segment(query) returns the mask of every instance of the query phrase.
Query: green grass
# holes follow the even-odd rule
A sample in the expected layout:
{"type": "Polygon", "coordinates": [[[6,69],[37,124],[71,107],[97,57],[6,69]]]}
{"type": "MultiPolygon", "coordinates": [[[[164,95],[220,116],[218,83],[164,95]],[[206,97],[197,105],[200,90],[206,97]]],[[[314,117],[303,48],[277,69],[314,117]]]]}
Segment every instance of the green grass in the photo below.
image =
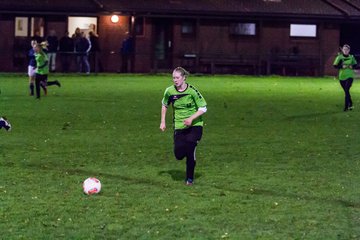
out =
{"type": "MultiPolygon", "coordinates": [[[[189,81],[200,89],[209,104],[203,138],[197,150],[196,184],[191,187],[184,186],[185,162],[176,161],[172,152],[171,113],[168,113],[168,130],[163,134],[159,129],[161,100],[164,89],[171,84],[171,75],[100,75],[96,76],[56,75],[62,84],[62,88],[50,87],[48,96],[38,101],[27,95],[27,76],[3,74],[0,80],[0,114],[8,116],[13,126],[13,132],[0,131],[0,239],[328,239],[360,239],[360,190],[359,109],[342,113],[343,93],[338,82],[330,78],[301,78],[222,76],[192,76],[189,81]],[[82,180],[94,175],[102,181],[102,191],[99,195],[87,196],[82,193],[82,180]]],[[[352,90],[355,106],[359,106],[359,84],[355,82],[352,90]]]]}

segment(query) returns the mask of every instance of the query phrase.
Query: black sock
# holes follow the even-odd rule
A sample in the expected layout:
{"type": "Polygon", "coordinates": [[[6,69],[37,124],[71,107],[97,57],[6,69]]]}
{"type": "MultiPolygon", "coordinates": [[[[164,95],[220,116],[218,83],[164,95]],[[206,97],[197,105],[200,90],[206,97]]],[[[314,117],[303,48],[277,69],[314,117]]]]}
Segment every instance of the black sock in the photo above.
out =
{"type": "Polygon", "coordinates": [[[195,153],[196,147],[196,143],[189,143],[189,145],[187,147],[187,152],[186,171],[186,175],[187,179],[194,179],[194,173],[196,164],[195,153]]]}
{"type": "Polygon", "coordinates": [[[39,98],[40,98],[40,80],[36,79],[35,82],[36,97],[39,98]]]}
{"type": "Polygon", "coordinates": [[[29,87],[30,89],[30,94],[33,95],[34,95],[34,83],[30,83],[29,87]]]}

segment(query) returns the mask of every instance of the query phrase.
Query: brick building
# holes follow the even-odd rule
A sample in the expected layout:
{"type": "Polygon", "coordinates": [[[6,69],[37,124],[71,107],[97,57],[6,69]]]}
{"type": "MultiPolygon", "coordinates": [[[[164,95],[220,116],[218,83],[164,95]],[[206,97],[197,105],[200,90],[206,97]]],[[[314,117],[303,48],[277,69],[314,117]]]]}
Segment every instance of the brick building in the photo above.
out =
{"type": "Polygon", "coordinates": [[[334,74],[332,63],[340,45],[346,43],[351,45],[353,54],[360,54],[360,39],[353,31],[359,27],[360,13],[360,0],[187,0],[137,0],[127,1],[105,0],[80,0],[67,2],[58,0],[41,1],[15,0],[10,1],[0,0],[0,71],[26,71],[26,55],[30,39],[37,29],[45,37],[51,30],[55,30],[60,38],[65,31],[70,31],[70,36],[78,20],[85,20],[80,29],[87,31],[91,28],[99,35],[100,50],[98,57],[102,64],[101,71],[110,72],[120,72],[125,71],[142,73],[168,71],[176,66],[184,66],[192,72],[207,73],[270,74],[293,75],[322,75],[334,74]],[[133,38],[133,50],[127,59],[128,63],[124,70],[124,59],[119,54],[122,43],[129,35],[133,38]],[[115,14],[119,19],[110,19],[115,14]]]}

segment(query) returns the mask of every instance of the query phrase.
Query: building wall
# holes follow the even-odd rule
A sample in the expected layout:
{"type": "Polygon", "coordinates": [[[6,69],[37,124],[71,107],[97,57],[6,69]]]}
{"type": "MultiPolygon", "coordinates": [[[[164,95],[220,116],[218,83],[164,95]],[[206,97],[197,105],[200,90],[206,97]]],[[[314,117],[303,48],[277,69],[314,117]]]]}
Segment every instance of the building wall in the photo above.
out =
{"type": "Polygon", "coordinates": [[[13,57],[14,33],[14,20],[11,18],[1,18],[0,23],[0,33],[1,31],[0,40],[0,70],[4,72],[9,72],[14,71],[13,64],[13,57]]]}
{"type": "MultiPolygon", "coordinates": [[[[262,21],[258,22],[258,32],[256,36],[234,36],[229,33],[229,21],[223,20],[199,20],[196,36],[192,37],[185,37],[181,35],[181,20],[175,22],[174,27],[174,63],[177,65],[184,63],[191,67],[189,63],[180,58],[186,53],[193,53],[197,55],[199,67],[196,70],[207,71],[201,66],[202,60],[208,58],[208,61],[219,62],[219,58],[224,58],[223,73],[230,73],[235,68],[231,68],[225,64],[231,65],[233,59],[239,62],[244,61],[244,67],[249,67],[246,63],[253,63],[258,65],[258,73],[263,74],[309,75],[333,74],[332,61],[338,50],[339,38],[339,26],[330,24],[318,23],[318,36],[315,38],[294,38],[289,36],[290,32],[289,26],[291,22],[283,21],[262,21]],[[279,66],[283,64],[288,67],[279,66]],[[278,61],[273,59],[278,57],[278,61]]],[[[234,63],[234,65],[239,65],[239,63],[234,63]]],[[[244,73],[248,70],[244,68],[244,73]]]]}
{"type": "Polygon", "coordinates": [[[324,24],[323,28],[323,32],[320,45],[321,45],[322,62],[324,73],[326,75],[333,75],[333,76],[337,74],[337,71],[333,66],[334,59],[338,52],[339,48],[339,43],[340,35],[339,28],[340,28],[339,24],[324,24]]]}
{"type": "MultiPolygon", "coordinates": [[[[182,24],[184,19],[170,19],[173,23],[172,32],[172,67],[185,66],[193,72],[210,72],[211,61],[217,61],[222,58],[230,63],[249,60],[258,67],[258,74],[296,74],[292,71],[284,72],[284,68],[269,66],[269,60],[274,54],[283,55],[291,55],[296,47],[299,55],[313,57],[315,60],[314,65],[318,64],[318,74],[332,75],[336,73],[332,66],[332,62],[338,50],[340,35],[340,25],[332,23],[319,23],[318,37],[309,39],[289,38],[289,21],[270,21],[258,20],[258,33],[255,37],[233,36],[229,34],[229,20],[194,19],[197,27],[194,35],[190,36],[181,33],[182,24]],[[184,54],[193,54],[194,58],[185,58],[184,54]]],[[[120,16],[119,23],[111,23],[110,15],[98,16],[98,33],[101,52],[99,54],[104,72],[121,72],[122,59],[120,53],[121,43],[129,35],[125,34],[130,31],[130,16],[120,16]]],[[[15,16],[3,15],[0,19],[0,71],[11,71],[26,72],[26,62],[27,44],[25,50],[16,48],[16,43],[20,40],[14,38],[14,24],[15,16]]],[[[136,49],[133,61],[133,71],[140,73],[154,72],[154,18],[144,17],[144,34],[136,36],[136,49]]],[[[67,16],[46,17],[45,34],[51,29],[55,30],[60,38],[67,29],[67,16]]],[[[246,64],[240,66],[236,63],[238,72],[253,73],[246,64]]],[[[235,69],[225,64],[217,69],[221,73],[230,72],[235,69]]],[[[316,74],[309,69],[305,74],[316,74]]],[[[60,61],[56,61],[59,68],[60,61]]]]}
{"type": "Polygon", "coordinates": [[[151,72],[154,67],[154,63],[153,59],[154,59],[153,37],[153,30],[152,23],[151,19],[145,17],[144,22],[144,33],[145,34],[136,36],[135,57],[134,62],[135,60],[135,66],[134,71],[136,72],[143,73],[147,73],[151,72]]]}
{"type": "Polygon", "coordinates": [[[99,25],[98,30],[99,40],[100,50],[101,48],[100,56],[104,72],[119,72],[121,68],[121,59],[120,52],[122,41],[127,37],[126,33],[129,32],[129,17],[125,16],[120,16],[118,23],[112,23],[110,20],[110,15],[104,16],[99,16],[99,25]]]}

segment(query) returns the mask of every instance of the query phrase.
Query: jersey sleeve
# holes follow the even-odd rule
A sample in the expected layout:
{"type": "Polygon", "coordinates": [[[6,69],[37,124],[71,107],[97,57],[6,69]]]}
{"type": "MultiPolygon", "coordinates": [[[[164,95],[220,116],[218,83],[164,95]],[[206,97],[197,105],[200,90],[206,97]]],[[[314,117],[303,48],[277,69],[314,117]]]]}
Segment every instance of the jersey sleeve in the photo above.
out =
{"type": "Polygon", "coordinates": [[[356,58],[352,55],[352,66],[354,66],[354,68],[357,64],[356,58]]]}
{"type": "Polygon", "coordinates": [[[339,53],[335,59],[333,63],[333,66],[336,68],[342,68],[342,63],[341,56],[339,53]]]}
{"type": "Polygon", "coordinates": [[[192,89],[194,89],[193,93],[193,97],[196,105],[198,107],[196,108],[202,107],[206,107],[207,105],[206,101],[200,92],[195,88],[192,89]]]}
{"type": "Polygon", "coordinates": [[[168,107],[169,103],[169,99],[170,95],[168,89],[169,88],[167,88],[164,93],[162,101],[162,105],[168,107]]]}

